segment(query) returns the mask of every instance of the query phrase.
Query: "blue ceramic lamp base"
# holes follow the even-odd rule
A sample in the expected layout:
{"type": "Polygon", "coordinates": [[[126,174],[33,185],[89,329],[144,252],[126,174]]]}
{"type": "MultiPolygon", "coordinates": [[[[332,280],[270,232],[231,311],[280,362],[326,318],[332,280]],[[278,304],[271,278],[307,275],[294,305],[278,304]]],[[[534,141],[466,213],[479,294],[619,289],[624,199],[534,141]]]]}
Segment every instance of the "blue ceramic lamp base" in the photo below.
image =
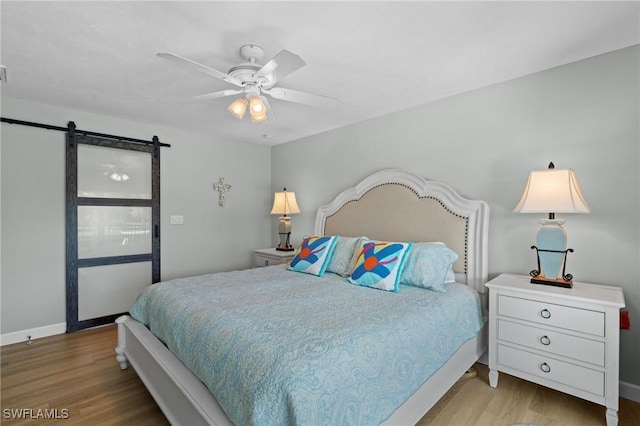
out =
{"type": "Polygon", "coordinates": [[[536,249],[538,265],[538,268],[531,271],[530,274],[532,276],[531,283],[548,285],[571,288],[573,275],[565,273],[566,260],[567,254],[574,251],[566,248],[566,233],[562,225],[566,222],[562,219],[544,219],[540,221],[541,226],[538,232],[536,244],[530,248],[536,249]]]}

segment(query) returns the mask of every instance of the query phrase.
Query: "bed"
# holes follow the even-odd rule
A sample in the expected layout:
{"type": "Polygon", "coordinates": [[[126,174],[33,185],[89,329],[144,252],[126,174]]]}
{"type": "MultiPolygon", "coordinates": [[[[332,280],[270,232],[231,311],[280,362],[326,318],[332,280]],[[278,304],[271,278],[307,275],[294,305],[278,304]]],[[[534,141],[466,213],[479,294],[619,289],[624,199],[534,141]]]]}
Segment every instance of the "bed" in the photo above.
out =
{"type": "Polygon", "coordinates": [[[360,257],[351,258],[349,274],[295,272],[282,265],[194,277],[157,284],[141,296],[129,315],[118,318],[117,360],[123,370],[131,364],[172,425],[273,424],[415,424],[478,359],[487,348],[485,318],[486,306],[488,207],[484,202],[464,199],[450,187],[403,170],[382,170],[340,193],[332,202],[318,209],[314,232],[319,241],[333,241],[333,249],[325,252],[338,258],[337,241],[356,240],[360,257]],[[446,288],[427,289],[401,284],[404,274],[386,291],[355,278],[368,249],[406,247],[396,272],[410,268],[410,251],[419,246],[440,253],[443,246],[457,254],[447,276],[446,288]],[[427,317],[441,332],[426,332],[427,326],[407,325],[427,317]],[[187,317],[199,324],[210,324],[213,331],[185,323],[187,317]],[[206,312],[196,309],[199,305],[215,307],[206,312]],[[202,360],[211,353],[218,358],[202,360]],[[295,372],[280,374],[293,366],[295,372]],[[151,318],[154,311],[162,320],[151,318]]]}

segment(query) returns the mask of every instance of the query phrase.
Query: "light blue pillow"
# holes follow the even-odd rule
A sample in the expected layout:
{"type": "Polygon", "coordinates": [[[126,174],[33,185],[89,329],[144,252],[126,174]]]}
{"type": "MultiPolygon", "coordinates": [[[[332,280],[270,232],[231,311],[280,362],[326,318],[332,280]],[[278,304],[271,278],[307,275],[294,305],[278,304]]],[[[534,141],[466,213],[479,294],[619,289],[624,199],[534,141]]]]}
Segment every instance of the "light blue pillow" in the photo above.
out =
{"type": "Polygon", "coordinates": [[[335,236],[326,236],[324,237],[309,237],[304,239],[299,248],[295,256],[291,261],[288,267],[289,270],[306,273],[318,276],[322,276],[326,269],[336,242],[339,238],[335,236]]]}
{"type": "Polygon", "coordinates": [[[359,285],[388,291],[397,292],[399,280],[406,256],[412,245],[411,243],[388,242],[372,241],[367,240],[362,243],[362,248],[357,258],[353,272],[347,280],[351,283],[359,285]]]}
{"type": "Polygon", "coordinates": [[[449,267],[445,278],[445,283],[452,283],[456,282],[455,272],[453,271],[452,267],[449,267]]]}
{"type": "Polygon", "coordinates": [[[441,243],[415,243],[407,257],[406,263],[400,278],[400,284],[415,286],[442,292],[446,292],[445,284],[452,265],[456,262],[458,257],[456,253],[441,243]]]}
{"type": "MultiPolygon", "coordinates": [[[[448,268],[447,273],[445,279],[445,284],[449,283],[453,283],[456,282],[455,272],[453,270],[453,264],[448,268]]],[[[428,242],[428,244],[436,244],[445,245],[443,242],[428,242]]]]}
{"type": "Polygon", "coordinates": [[[349,237],[339,236],[329,262],[325,271],[338,274],[344,277],[348,277],[351,273],[350,268],[351,262],[358,244],[362,240],[367,238],[363,237],[349,237]]]}

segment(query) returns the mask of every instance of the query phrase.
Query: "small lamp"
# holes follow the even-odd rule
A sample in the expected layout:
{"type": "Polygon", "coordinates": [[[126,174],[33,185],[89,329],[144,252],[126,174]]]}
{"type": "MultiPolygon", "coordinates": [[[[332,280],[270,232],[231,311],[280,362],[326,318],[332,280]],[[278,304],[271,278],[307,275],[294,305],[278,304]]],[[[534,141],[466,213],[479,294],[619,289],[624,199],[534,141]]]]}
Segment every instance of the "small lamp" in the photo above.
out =
{"type": "Polygon", "coordinates": [[[281,192],[276,192],[274,196],[274,201],[271,214],[281,214],[281,215],[278,227],[278,231],[280,242],[276,250],[283,251],[292,251],[294,250],[290,243],[291,225],[290,217],[286,215],[300,213],[294,192],[287,192],[286,188],[281,192]]]}
{"type": "Polygon", "coordinates": [[[531,283],[542,284],[571,288],[573,276],[565,273],[566,257],[568,252],[574,251],[566,248],[567,237],[563,226],[565,219],[555,219],[555,213],[586,213],[591,212],[583,197],[575,173],[572,169],[557,170],[551,162],[547,170],[531,171],[522,197],[513,212],[528,213],[548,213],[548,219],[542,219],[538,222],[542,225],[538,231],[536,245],[531,247],[537,251],[538,268],[531,271],[531,283]]]}

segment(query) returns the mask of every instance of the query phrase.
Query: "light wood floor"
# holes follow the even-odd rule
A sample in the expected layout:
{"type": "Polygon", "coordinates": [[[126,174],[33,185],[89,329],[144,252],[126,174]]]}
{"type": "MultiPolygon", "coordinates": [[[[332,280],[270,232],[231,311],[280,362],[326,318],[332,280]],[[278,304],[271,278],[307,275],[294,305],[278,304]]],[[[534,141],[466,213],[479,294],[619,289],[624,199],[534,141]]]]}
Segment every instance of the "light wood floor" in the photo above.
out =
{"type": "MultiPolygon", "coordinates": [[[[1,383],[0,406],[2,410],[2,425],[38,425],[54,423],[65,426],[76,425],[162,425],[168,423],[132,368],[122,371],[115,360],[116,330],[115,325],[101,328],[36,340],[30,345],[22,343],[1,347],[1,383]],[[6,418],[11,409],[31,409],[32,416],[37,416],[39,409],[57,409],[61,418],[68,409],[68,418],[55,420],[38,419],[20,420],[6,418]]],[[[534,423],[542,426],[605,425],[603,407],[504,374],[500,375],[498,389],[489,388],[486,365],[477,364],[478,376],[456,384],[418,424],[422,426],[433,425],[453,426],[502,425],[509,426],[514,423],[534,423]]],[[[620,426],[640,426],[640,404],[621,398],[620,426]]]]}

